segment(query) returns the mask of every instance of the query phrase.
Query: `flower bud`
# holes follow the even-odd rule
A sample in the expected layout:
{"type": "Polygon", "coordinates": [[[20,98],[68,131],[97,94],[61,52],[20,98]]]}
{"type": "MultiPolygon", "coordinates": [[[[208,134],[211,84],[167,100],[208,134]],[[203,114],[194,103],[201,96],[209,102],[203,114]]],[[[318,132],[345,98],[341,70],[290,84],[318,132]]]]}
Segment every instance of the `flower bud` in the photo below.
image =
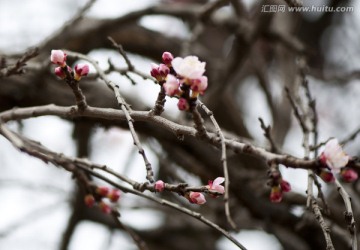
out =
{"type": "Polygon", "coordinates": [[[151,70],[150,72],[151,76],[157,79],[160,74],[159,70],[159,66],[157,64],[151,63],[151,70]]]}
{"type": "Polygon", "coordinates": [[[159,180],[155,182],[154,187],[157,192],[162,192],[165,188],[165,183],[161,180],[159,180]]]}
{"type": "Polygon", "coordinates": [[[189,197],[189,201],[192,203],[196,204],[201,205],[207,202],[206,201],[206,200],[203,194],[198,192],[190,192],[189,197]]]}
{"type": "Polygon", "coordinates": [[[51,55],[50,59],[53,64],[56,64],[62,67],[64,67],[66,64],[66,55],[67,57],[66,53],[65,53],[61,50],[53,50],[51,51],[51,55]]]}
{"type": "Polygon", "coordinates": [[[157,79],[156,80],[160,82],[165,81],[166,76],[169,74],[170,70],[165,64],[161,64],[159,65],[152,63],[151,64],[151,68],[152,68],[150,72],[151,76],[152,76],[157,79]]]}
{"type": "Polygon", "coordinates": [[[109,194],[109,190],[110,191],[108,187],[104,186],[99,186],[101,187],[97,187],[96,192],[98,194],[104,197],[105,197],[109,194]]]}
{"type": "Polygon", "coordinates": [[[95,203],[95,199],[93,195],[89,194],[85,196],[84,199],[85,205],[88,207],[93,207],[95,203]]]}
{"type": "Polygon", "coordinates": [[[112,189],[108,194],[107,196],[110,200],[112,202],[117,202],[119,199],[121,195],[121,194],[120,190],[116,189],[112,189]]]}
{"type": "Polygon", "coordinates": [[[291,191],[291,187],[290,183],[284,180],[281,180],[280,185],[281,189],[283,192],[287,192],[291,191]]]}
{"type": "Polygon", "coordinates": [[[82,76],[86,76],[89,72],[89,68],[88,64],[81,63],[76,65],[75,66],[75,74],[74,76],[75,80],[79,81],[80,80],[82,76]]]}
{"type": "Polygon", "coordinates": [[[163,85],[166,95],[171,96],[172,96],[176,95],[179,91],[179,84],[178,79],[174,76],[170,74],[166,76],[166,81],[163,85]]]}
{"type": "Polygon", "coordinates": [[[278,203],[282,201],[282,192],[279,186],[275,186],[273,187],[272,187],[270,195],[270,201],[274,203],[278,203]]]}
{"type": "Polygon", "coordinates": [[[164,79],[165,79],[168,74],[169,74],[170,70],[165,64],[160,64],[159,67],[159,72],[163,80],[164,79]]]}
{"type": "Polygon", "coordinates": [[[174,58],[172,54],[169,52],[164,52],[162,55],[162,60],[165,65],[170,66],[171,66],[171,63],[174,58]]]}
{"type": "Polygon", "coordinates": [[[352,182],[358,179],[358,173],[354,170],[350,168],[344,168],[340,173],[343,180],[347,182],[352,182]]]}
{"type": "Polygon", "coordinates": [[[110,214],[112,212],[112,208],[107,204],[105,202],[101,201],[99,204],[99,206],[102,212],[106,214],[110,214]]]}
{"type": "MultiPolygon", "coordinates": [[[[66,77],[66,72],[64,72],[63,68],[59,67],[56,67],[54,71],[55,75],[62,79],[65,79],[66,77]]],[[[67,68],[68,72],[72,72],[72,70],[68,65],[67,68]]]]}
{"type": "Polygon", "coordinates": [[[177,105],[180,111],[181,110],[186,111],[188,110],[190,106],[188,102],[185,98],[180,98],[177,105]]]}
{"type": "Polygon", "coordinates": [[[329,183],[330,182],[334,182],[335,179],[333,174],[330,172],[325,170],[321,170],[320,174],[319,175],[321,179],[325,182],[329,183]]]}
{"type": "Polygon", "coordinates": [[[194,79],[190,81],[191,83],[190,87],[192,91],[199,92],[202,96],[207,88],[208,84],[208,78],[205,76],[201,76],[200,78],[194,79]]]}

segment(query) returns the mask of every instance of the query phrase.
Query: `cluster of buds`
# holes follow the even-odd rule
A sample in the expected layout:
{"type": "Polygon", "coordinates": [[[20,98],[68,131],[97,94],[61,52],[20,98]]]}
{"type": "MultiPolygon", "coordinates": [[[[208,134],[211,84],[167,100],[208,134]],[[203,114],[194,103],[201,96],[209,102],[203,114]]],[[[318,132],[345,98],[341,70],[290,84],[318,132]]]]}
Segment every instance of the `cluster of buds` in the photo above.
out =
{"type": "Polygon", "coordinates": [[[170,52],[164,52],[162,56],[162,64],[158,65],[152,64],[151,74],[159,83],[164,89],[166,95],[178,98],[178,109],[186,111],[193,107],[194,107],[199,94],[203,95],[208,85],[208,78],[204,75],[206,62],[200,62],[197,56],[188,56],[184,58],[178,57],[175,58],[170,52]]]}
{"type": "Polygon", "coordinates": [[[88,64],[80,63],[74,66],[74,72],[71,67],[68,66],[66,62],[67,56],[65,52],[61,50],[52,50],[51,53],[50,59],[52,63],[57,65],[59,66],[55,68],[55,75],[62,79],[66,79],[67,75],[69,75],[75,79],[76,81],[80,81],[82,76],[86,76],[89,72],[89,68],[88,64]]]}
{"type": "Polygon", "coordinates": [[[283,179],[283,178],[280,172],[277,167],[275,167],[270,169],[268,173],[269,179],[268,185],[271,186],[270,201],[276,203],[277,203],[281,202],[283,197],[283,193],[291,191],[291,187],[290,183],[283,179]]]}
{"type": "MultiPolygon", "coordinates": [[[[210,194],[211,197],[216,198],[220,195],[224,194],[225,190],[224,191],[224,186],[220,185],[225,181],[225,178],[221,177],[217,177],[215,180],[211,181],[209,180],[208,184],[209,185],[205,186],[207,190],[214,192],[215,192],[215,194],[211,193],[210,194]]],[[[191,203],[199,205],[206,203],[206,199],[204,195],[200,192],[189,191],[184,194],[184,197],[191,203]]],[[[154,183],[154,188],[156,192],[160,192],[164,191],[165,187],[165,183],[161,180],[159,180],[154,183]]]]}
{"type": "Polygon", "coordinates": [[[333,174],[339,174],[342,179],[346,182],[352,182],[358,179],[358,174],[355,170],[348,166],[349,164],[350,158],[343,150],[337,139],[330,139],[325,145],[323,152],[320,154],[319,159],[320,167],[318,171],[318,174],[323,181],[328,182],[333,182],[335,179],[333,174]]]}
{"type": "Polygon", "coordinates": [[[85,203],[88,207],[92,207],[97,203],[102,212],[106,214],[110,214],[112,211],[112,206],[102,199],[106,198],[110,200],[110,202],[115,203],[120,199],[121,194],[120,190],[116,189],[111,189],[108,187],[104,186],[100,186],[95,188],[94,196],[93,194],[88,194],[84,197],[84,201],[85,203]]]}

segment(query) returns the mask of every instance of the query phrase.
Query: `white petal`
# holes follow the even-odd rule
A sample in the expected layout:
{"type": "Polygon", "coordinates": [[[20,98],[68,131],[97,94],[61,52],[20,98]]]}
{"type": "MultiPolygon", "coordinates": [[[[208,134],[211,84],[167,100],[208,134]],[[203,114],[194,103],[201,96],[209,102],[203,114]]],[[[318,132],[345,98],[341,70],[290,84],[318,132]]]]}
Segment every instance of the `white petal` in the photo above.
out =
{"type": "Polygon", "coordinates": [[[218,177],[214,180],[213,185],[215,185],[216,186],[224,182],[225,180],[225,178],[223,177],[218,177]]]}

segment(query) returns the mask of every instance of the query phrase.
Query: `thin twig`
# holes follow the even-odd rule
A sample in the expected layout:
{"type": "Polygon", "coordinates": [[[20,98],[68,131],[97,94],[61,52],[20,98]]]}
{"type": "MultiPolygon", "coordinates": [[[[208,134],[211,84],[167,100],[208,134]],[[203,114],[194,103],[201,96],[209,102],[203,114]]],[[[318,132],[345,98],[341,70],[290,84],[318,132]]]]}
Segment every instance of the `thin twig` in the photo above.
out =
{"type": "MultiPolygon", "coordinates": [[[[313,189],[314,182],[315,178],[314,170],[308,169],[308,181],[306,193],[307,193],[307,207],[311,208],[323,232],[324,237],[326,242],[326,250],[335,250],[332,241],[330,234],[330,230],[324,219],[319,206],[314,196],[313,189]]],[[[306,109],[304,114],[300,114],[300,112],[297,106],[292,97],[288,88],[286,88],[287,95],[290,102],[294,111],[295,116],[297,119],[301,128],[302,128],[303,136],[304,158],[309,160],[310,156],[310,142],[309,144],[310,137],[310,133],[315,130],[308,129],[307,120],[305,119],[310,119],[309,114],[310,116],[308,109],[306,109]]],[[[308,92],[307,95],[310,103],[311,97],[310,92],[308,92]]],[[[311,121],[314,122],[314,119],[311,121]]],[[[312,124],[315,126],[315,123],[312,124]]],[[[321,186],[317,186],[318,188],[321,186]]]]}
{"type": "MultiPolygon", "coordinates": [[[[24,53],[22,57],[16,61],[16,63],[12,65],[4,67],[3,69],[1,65],[0,66],[0,78],[5,77],[7,77],[11,75],[19,74],[23,74],[24,72],[24,67],[26,66],[26,62],[35,57],[39,54],[39,52],[38,48],[33,48],[35,49],[31,49],[24,53]]],[[[3,58],[4,62],[6,61],[3,58]]],[[[0,58],[1,60],[1,56],[0,58]]]]}
{"type": "Polygon", "coordinates": [[[342,140],[341,140],[340,144],[343,145],[345,145],[350,142],[354,140],[355,140],[355,139],[358,135],[360,132],[360,128],[357,129],[349,135],[342,140]]]}
{"type": "Polygon", "coordinates": [[[207,136],[207,132],[202,118],[201,115],[197,109],[197,106],[196,106],[192,109],[192,113],[194,124],[195,129],[198,131],[198,137],[201,138],[206,138],[207,136]]]}
{"type": "MultiPolygon", "coordinates": [[[[318,145],[318,116],[316,108],[316,102],[311,93],[308,81],[306,77],[306,62],[304,58],[301,58],[303,59],[299,61],[299,67],[300,75],[302,79],[302,85],[305,91],[305,93],[308,103],[308,109],[309,107],[307,118],[309,119],[312,126],[311,133],[312,131],[312,144],[314,145],[318,145]]],[[[322,200],[326,214],[330,212],[328,205],[325,199],[325,197],[321,188],[321,185],[317,178],[316,174],[312,174],[312,178],[318,190],[318,196],[322,200]]],[[[313,147],[314,158],[317,158],[318,154],[318,147],[313,147]]],[[[309,144],[308,144],[308,148],[311,152],[312,148],[309,144]]]]}
{"type": "Polygon", "coordinates": [[[351,198],[339,181],[335,178],[335,182],[338,191],[343,200],[345,205],[346,211],[344,214],[346,223],[348,224],[348,229],[350,233],[352,241],[352,250],[356,250],[358,249],[357,244],[357,236],[356,223],[354,217],[353,210],[352,212],[351,198]]]}
{"type": "MultiPolygon", "coordinates": [[[[303,79],[302,84],[305,90],[305,94],[307,98],[308,102],[308,107],[309,107],[311,111],[311,115],[309,114],[312,126],[313,144],[313,145],[317,145],[318,143],[318,117],[316,109],[316,102],[314,98],[312,97],[308,82],[305,75],[305,70],[303,69],[302,68],[300,72],[303,79]]],[[[315,158],[318,156],[318,152],[317,148],[314,148],[314,156],[315,158]]]]}
{"type": "Polygon", "coordinates": [[[290,92],[289,88],[286,87],[285,90],[287,94],[287,96],[294,111],[294,114],[298,121],[301,127],[303,132],[306,131],[307,133],[308,129],[304,120],[301,116],[300,111],[293,98],[290,92]]]}
{"type": "Polygon", "coordinates": [[[117,48],[119,53],[121,54],[125,61],[128,67],[129,72],[130,71],[133,71],[135,68],[133,64],[131,62],[129,58],[123,48],[122,45],[119,44],[115,42],[115,41],[112,37],[108,37],[108,40],[111,41],[112,45],[116,48],[117,48]]]}
{"type": "Polygon", "coordinates": [[[109,80],[102,69],[98,66],[97,62],[83,54],[73,52],[69,51],[66,51],[68,55],[76,58],[80,58],[89,62],[94,66],[100,77],[106,84],[114,93],[119,106],[124,113],[133,139],[135,145],[138,149],[139,154],[141,155],[144,161],[146,169],[146,179],[152,183],[154,182],[154,175],[151,164],[148,159],[137,134],[134,127],[134,120],[130,115],[131,109],[129,105],[125,101],[121,95],[120,90],[118,85],[109,80]]]}
{"type": "Polygon", "coordinates": [[[268,140],[271,146],[270,151],[276,153],[280,153],[280,151],[275,142],[271,134],[271,127],[270,125],[266,126],[262,118],[259,117],[258,119],[260,122],[262,130],[263,128],[264,134],[264,135],[268,140]]]}
{"type": "Polygon", "coordinates": [[[230,212],[229,199],[229,188],[230,182],[227,163],[226,149],[225,138],[220,127],[217,122],[212,112],[207,108],[205,104],[200,101],[198,101],[198,102],[200,106],[210,118],[216,130],[216,134],[220,137],[221,145],[221,161],[223,165],[223,169],[225,180],[225,191],[224,198],[225,208],[225,212],[227,219],[229,223],[232,227],[233,229],[237,230],[237,227],[234,221],[232,220],[230,212]]]}

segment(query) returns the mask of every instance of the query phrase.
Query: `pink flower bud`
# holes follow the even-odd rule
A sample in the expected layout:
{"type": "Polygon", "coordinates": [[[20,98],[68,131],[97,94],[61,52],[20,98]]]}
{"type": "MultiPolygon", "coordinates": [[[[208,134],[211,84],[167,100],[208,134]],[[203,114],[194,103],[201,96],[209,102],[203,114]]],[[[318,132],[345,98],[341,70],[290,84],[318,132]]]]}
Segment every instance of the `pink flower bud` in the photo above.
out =
{"type": "Polygon", "coordinates": [[[157,79],[157,78],[160,74],[159,69],[159,65],[152,63],[151,64],[151,70],[150,72],[151,76],[152,76],[157,79]]]}
{"type": "Polygon", "coordinates": [[[208,84],[208,78],[205,76],[199,77],[201,78],[191,80],[191,85],[190,87],[192,91],[199,92],[202,96],[207,88],[208,84]]]}
{"type": "Polygon", "coordinates": [[[112,202],[117,202],[119,199],[121,195],[121,194],[120,190],[116,189],[112,189],[107,195],[107,196],[110,200],[112,202]]]}
{"type": "Polygon", "coordinates": [[[107,204],[105,202],[101,201],[99,204],[99,206],[102,212],[106,214],[110,214],[112,212],[112,208],[107,204]]]}
{"type": "MultiPolygon", "coordinates": [[[[65,79],[66,77],[66,72],[64,72],[64,70],[60,67],[56,67],[54,71],[55,75],[62,79],[65,79]]],[[[68,72],[72,72],[72,70],[68,65],[67,68],[68,72]]]]}
{"type": "Polygon", "coordinates": [[[348,168],[344,168],[340,173],[343,180],[347,182],[352,182],[358,179],[358,174],[355,170],[348,168]]]}
{"type": "Polygon", "coordinates": [[[291,187],[290,183],[284,180],[281,180],[280,185],[281,189],[283,192],[287,192],[291,191],[291,187]]]}
{"type": "Polygon", "coordinates": [[[162,60],[165,65],[170,66],[171,66],[171,63],[174,58],[172,54],[169,52],[164,52],[162,55],[162,60]]]}
{"type": "Polygon", "coordinates": [[[101,187],[97,187],[96,192],[98,194],[104,197],[106,197],[109,193],[110,191],[108,187],[104,186],[99,186],[101,187]]]}
{"type": "Polygon", "coordinates": [[[88,207],[93,207],[95,203],[95,199],[93,195],[89,194],[85,196],[84,199],[85,205],[88,207]]]}
{"type": "Polygon", "coordinates": [[[166,95],[170,96],[174,96],[175,95],[179,92],[179,84],[178,79],[174,76],[170,74],[166,76],[166,81],[163,85],[163,86],[165,90],[166,95]]]}
{"type": "Polygon", "coordinates": [[[320,174],[319,175],[321,179],[325,182],[329,183],[330,182],[334,182],[335,179],[333,174],[330,172],[325,170],[321,170],[320,174]]]}
{"type": "Polygon", "coordinates": [[[164,190],[165,186],[165,183],[161,180],[159,180],[155,182],[154,187],[157,192],[161,192],[164,190]]]}
{"type": "Polygon", "coordinates": [[[51,55],[50,59],[53,64],[56,64],[62,67],[64,67],[66,64],[66,55],[67,57],[66,53],[65,53],[61,50],[53,50],[51,51],[51,55]]]}
{"type": "Polygon", "coordinates": [[[206,201],[206,200],[203,194],[198,192],[190,192],[189,197],[189,201],[192,203],[196,204],[201,205],[207,202],[206,201]]]}
{"type": "Polygon", "coordinates": [[[161,64],[159,65],[152,63],[151,63],[151,68],[152,68],[150,72],[151,76],[152,76],[157,79],[156,80],[160,82],[165,80],[166,76],[169,74],[170,70],[165,64],[161,64]]]}
{"type": "Polygon", "coordinates": [[[186,111],[188,110],[190,106],[188,102],[185,98],[180,98],[177,105],[180,111],[181,110],[186,111]]]}
{"type": "Polygon", "coordinates": [[[165,64],[161,64],[159,65],[159,69],[160,75],[161,75],[164,80],[165,78],[168,74],[169,74],[170,70],[165,64]]]}
{"type": "Polygon", "coordinates": [[[74,76],[75,80],[79,81],[80,80],[82,76],[86,76],[89,72],[89,68],[88,64],[81,63],[76,65],[75,66],[75,74],[74,76]]]}
{"type": "Polygon", "coordinates": [[[274,203],[278,203],[282,201],[282,192],[280,188],[281,187],[275,186],[273,187],[272,187],[270,195],[270,201],[274,203]]]}

